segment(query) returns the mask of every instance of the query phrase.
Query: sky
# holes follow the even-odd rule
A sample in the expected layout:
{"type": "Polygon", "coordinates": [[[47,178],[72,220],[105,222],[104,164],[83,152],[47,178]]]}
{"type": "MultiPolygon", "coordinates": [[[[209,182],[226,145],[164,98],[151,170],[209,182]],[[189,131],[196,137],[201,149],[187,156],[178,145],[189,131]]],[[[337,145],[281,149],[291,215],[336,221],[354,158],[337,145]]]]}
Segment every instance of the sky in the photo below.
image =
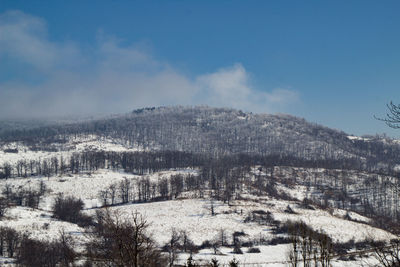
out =
{"type": "Polygon", "coordinates": [[[100,0],[74,1],[44,0],[38,1],[0,0],[0,118],[30,118],[77,115],[91,115],[124,113],[141,107],[177,105],[206,105],[218,107],[229,107],[259,113],[286,113],[355,135],[383,133],[399,138],[400,130],[392,130],[373,116],[384,117],[387,111],[386,104],[390,102],[400,103],[400,1],[293,1],[148,1],[100,0]]]}

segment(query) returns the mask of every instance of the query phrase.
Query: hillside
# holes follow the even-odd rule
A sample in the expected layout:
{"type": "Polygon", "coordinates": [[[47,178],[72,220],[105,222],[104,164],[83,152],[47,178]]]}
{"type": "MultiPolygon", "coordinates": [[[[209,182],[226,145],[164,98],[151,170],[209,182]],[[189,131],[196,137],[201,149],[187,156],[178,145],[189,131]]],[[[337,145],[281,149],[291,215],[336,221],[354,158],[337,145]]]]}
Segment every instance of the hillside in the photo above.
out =
{"type": "Polygon", "coordinates": [[[289,254],[293,252],[293,240],[308,240],[316,249],[306,255],[317,260],[329,259],[332,266],[347,266],[374,265],[378,263],[373,251],[376,241],[382,246],[399,235],[398,157],[400,148],[397,141],[379,138],[359,138],[287,115],[252,114],[230,109],[217,109],[206,107],[164,107],[137,110],[132,113],[105,119],[37,127],[17,125],[19,129],[2,131],[0,147],[0,236],[12,233],[15,238],[15,254],[8,248],[3,249],[2,265],[19,263],[25,242],[45,242],[41,246],[60,240],[60,230],[75,252],[72,262],[77,265],[92,264],[94,260],[113,266],[118,265],[90,248],[93,241],[102,244],[94,234],[104,216],[103,212],[110,213],[117,222],[131,222],[139,214],[149,223],[146,232],[154,241],[154,248],[177,266],[183,266],[191,254],[197,264],[207,264],[214,258],[222,264],[227,264],[236,258],[242,266],[287,266],[291,260],[289,254]],[[63,202],[81,210],[64,217],[59,215],[54,207],[63,202]]]}
{"type": "Polygon", "coordinates": [[[111,118],[101,119],[76,123],[7,131],[0,134],[0,140],[7,141],[22,141],[30,147],[37,147],[41,149],[49,149],[46,145],[58,143],[60,147],[73,136],[94,135],[111,139],[129,148],[140,148],[144,150],[181,151],[214,155],[220,155],[244,153],[254,155],[272,155],[289,156],[309,160],[333,160],[356,159],[362,164],[368,164],[369,168],[392,167],[400,161],[400,145],[392,140],[377,138],[350,138],[346,133],[308,122],[303,119],[288,115],[276,115],[245,113],[239,110],[223,108],[197,107],[161,107],[136,110],[129,114],[117,115],[111,118]]]}

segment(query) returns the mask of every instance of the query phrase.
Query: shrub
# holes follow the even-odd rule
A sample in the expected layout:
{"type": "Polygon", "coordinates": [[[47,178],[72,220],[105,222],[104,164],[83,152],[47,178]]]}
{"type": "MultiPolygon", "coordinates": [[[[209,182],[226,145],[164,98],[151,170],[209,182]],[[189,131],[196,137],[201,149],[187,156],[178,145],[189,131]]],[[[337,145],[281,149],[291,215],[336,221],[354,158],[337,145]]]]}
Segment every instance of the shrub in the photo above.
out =
{"type": "Polygon", "coordinates": [[[273,245],[284,244],[288,244],[292,242],[290,238],[284,237],[274,237],[276,238],[272,238],[268,243],[268,245],[273,245]]]}
{"type": "Polygon", "coordinates": [[[253,248],[249,248],[247,252],[248,253],[260,253],[261,252],[259,248],[255,247],[251,247],[253,248]]]}
{"type": "Polygon", "coordinates": [[[92,224],[92,219],[88,216],[81,213],[84,205],[82,200],[72,197],[64,197],[60,194],[56,199],[52,209],[54,217],[60,220],[67,221],[72,223],[76,223],[81,226],[87,226],[92,224]]]}
{"type": "Polygon", "coordinates": [[[243,248],[244,247],[253,247],[254,243],[251,241],[248,241],[244,242],[241,244],[243,248]]]}
{"type": "Polygon", "coordinates": [[[3,149],[4,153],[18,153],[18,149],[4,149],[4,151],[3,149]]]}
{"type": "Polygon", "coordinates": [[[219,267],[220,265],[217,259],[216,258],[212,258],[210,263],[210,267],[219,267]]]}
{"type": "Polygon", "coordinates": [[[293,214],[297,214],[290,206],[289,204],[286,209],[283,211],[286,213],[293,214]]]}
{"type": "Polygon", "coordinates": [[[229,267],[239,267],[239,261],[237,259],[233,258],[229,263],[229,267]]]}
{"type": "Polygon", "coordinates": [[[212,241],[206,240],[204,241],[203,241],[199,248],[200,250],[205,249],[212,248],[213,246],[211,242],[212,241]]]}

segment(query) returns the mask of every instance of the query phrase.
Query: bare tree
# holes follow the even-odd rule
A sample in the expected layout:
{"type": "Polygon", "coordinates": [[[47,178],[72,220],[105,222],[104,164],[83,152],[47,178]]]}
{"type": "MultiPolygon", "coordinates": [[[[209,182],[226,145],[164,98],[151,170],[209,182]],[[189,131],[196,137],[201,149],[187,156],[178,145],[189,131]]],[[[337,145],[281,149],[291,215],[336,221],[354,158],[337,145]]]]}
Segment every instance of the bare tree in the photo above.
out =
{"type": "Polygon", "coordinates": [[[12,188],[11,184],[7,183],[4,186],[3,191],[2,189],[2,194],[6,196],[4,197],[9,200],[10,199],[13,192],[13,188],[12,188]]]}
{"type": "Polygon", "coordinates": [[[93,241],[87,244],[88,257],[91,261],[102,262],[107,265],[116,266],[148,267],[167,266],[166,260],[155,246],[154,242],[146,233],[148,224],[144,217],[139,213],[135,213],[130,216],[124,217],[119,211],[111,211],[106,209],[97,212],[97,223],[92,232],[93,241]]]}
{"type": "Polygon", "coordinates": [[[158,181],[158,189],[161,197],[164,199],[168,198],[169,194],[169,190],[168,181],[166,178],[164,178],[158,181]]]}
{"type": "Polygon", "coordinates": [[[221,246],[225,246],[227,243],[226,238],[227,240],[226,233],[226,232],[222,227],[219,232],[219,234],[220,242],[221,246]]]}
{"type": "Polygon", "coordinates": [[[183,185],[184,179],[183,181],[183,176],[178,174],[179,175],[175,175],[171,176],[170,181],[171,195],[176,199],[183,190],[184,184],[183,185]]]}
{"type": "Polygon", "coordinates": [[[387,244],[383,242],[372,242],[371,241],[374,252],[374,256],[378,261],[381,266],[387,267],[400,266],[400,240],[398,239],[392,239],[389,244],[387,244]]]}
{"type": "Polygon", "coordinates": [[[43,180],[41,180],[39,184],[39,193],[41,196],[45,194],[47,190],[47,187],[43,180]]]}
{"type": "Polygon", "coordinates": [[[0,217],[1,219],[4,215],[8,207],[8,200],[6,198],[0,197],[0,217]]]}
{"type": "Polygon", "coordinates": [[[102,205],[105,206],[107,206],[108,196],[109,198],[109,193],[108,189],[103,189],[105,190],[100,190],[98,194],[99,199],[102,201],[102,205]]]}
{"type": "Polygon", "coordinates": [[[221,247],[221,243],[219,237],[217,236],[212,239],[214,240],[211,240],[211,245],[213,249],[214,253],[214,255],[217,255],[219,252],[219,248],[221,247]]]}
{"type": "Polygon", "coordinates": [[[73,249],[73,244],[72,240],[70,236],[66,235],[64,231],[60,231],[60,236],[58,240],[50,241],[42,241],[31,239],[29,236],[25,235],[21,238],[20,244],[16,254],[16,260],[19,265],[24,266],[60,266],[65,267],[72,266],[75,259],[77,255],[73,249]]]}
{"type": "Polygon", "coordinates": [[[212,197],[210,200],[210,204],[207,208],[210,212],[211,216],[215,216],[216,212],[215,214],[215,205],[214,200],[212,197]]]}
{"type": "Polygon", "coordinates": [[[312,266],[312,261],[314,261],[314,266],[329,267],[332,255],[332,241],[330,237],[323,233],[317,232],[313,230],[303,222],[287,222],[287,226],[289,231],[291,243],[291,247],[287,254],[289,265],[293,267],[300,266],[312,266]]]}
{"type": "Polygon", "coordinates": [[[115,204],[115,200],[117,192],[117,185],[115,184],[111,184],[108,189],[110,193],[111,203],[111,205],[114,205],[115,204]]]}
{"type": "Polygon", "coordinates": [[[5,179],[11,178],[12,174],[12,169],[13,169],[10,164],[6,162],[6,163],[3,164],[3,170],[4,174],[3,175],[5,179]]]}
{"type": "Polygon", "coordinates": [[[392,101],[388,104],[387,105],[388,111],[386,115],[386,118],[380,118],[375,116],[376,119],[383,121],[391,128],[400,129],[400,104],[397,105],[392,102],[392,101]]]}
{"type": "Polygon", "coordinates": [[[122,201],[122,203],[127,203],[129,200],[131,187],[131,183],[129,179],[125,177],[123,181],[120,181],[119,186],[119,194],[122,201]]]}
{"type": "Polygon", "coordinates": [[[178,249],[180,248],[180,244],[181,238],[180,234],[173,228],[171,232],[171,237],[167,244],[166,243],[165,248],[168,253],[169,265],[170,267],[174,266],[174,263],[178,256],[178,249]]]}
{"type": "Polygon", "coordinates": [[[1,233],[4,235],[5,245],[6,243],[6,248],[8,255],[8,257],[12,258],[17,250],[18,247],[21,239],[21,235],[15,230],[11,228],[5,227],[1,229],[1,233]]]}
{"type": "Polygon", "coordinates": [[[191,255],[192,254],[197,251],[196,245],[194,243],[190,238],[187,233],[186,230],[182,230],[180,233],[181,239],[181,243],[182,249],[184,252],[188,252],[189,251],[191,255]]]}

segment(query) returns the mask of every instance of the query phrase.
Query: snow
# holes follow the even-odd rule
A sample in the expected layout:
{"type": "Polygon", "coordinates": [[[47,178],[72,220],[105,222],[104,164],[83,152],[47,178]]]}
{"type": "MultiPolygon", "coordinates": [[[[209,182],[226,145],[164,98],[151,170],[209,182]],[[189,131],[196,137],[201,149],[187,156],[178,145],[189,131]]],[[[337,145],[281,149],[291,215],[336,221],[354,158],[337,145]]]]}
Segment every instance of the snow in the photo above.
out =
{"type": "MultiPolygon", "coordinates": [[[[286,260],[287,256],[287,252],[290,248],[290,245],[284,244],[272,246],[259,246],[260,253],[245,253],[247,250],[247,248],[242,248],[244,254],[232,254],[232,248],[221,247],[217,255],[214,254],[213,250],[209,249],[200,250],[198,254],[194,255],[193,259],[198,263],[203,264],[209,263],[213,258],[217,259],[220,264],[227,264],[234,258],[239,261],[242,266],[258,264],[259,265],[264,264],[264,266],[287,266],[286,260]]],[[[184,264],[189,256],[189,254],[181,254],[178,263],[184,264]]]]}
{"type": "Polygon", "coordinates": [[[367,141],[371,140],[369,138],[365,138],[356,136],[347,136],[348,139],[353,140],[363,141],[367,141]]]}
{"type": "Polygon", "coordinates": [[[49,178],[43,177],[17,178],[13,178],[5,180],[0,180],[0,188],[4,188],[6,184],[10,185],[15,188],[34,189],[32,190],[38,189],[41,181],[43,181],[50,192],[50,194],[40,200],[39,209],[50,210],[55,196],[62,194],[65,196],[73,196],[82,199],[87,209],[99,207],[102,205],[98,195],[99,192],[107,188],[112,184],[117,184],[126,178],[134,182],[140,179],[148,177],[151,182],[157,182],[159,179],[168,178],[173,175],[180,174],[190,174],[195,175],[198,173],[194,170],[185,170],[164,171],[145,176],[140,176],[123,172],[104,169],[100,169],[91,173],[83,173],[71,175],[53,176],[49,178]]]}
{"type": "Polygon", "coordinates": [[[300,210],[296,209],[294,210],[300,214],[274,213],[274,218],[281,221],[291,220],[294,221],[302,221],[314,229],[325,233],[331,237],[336,242],[347,242],[351,240],[357,241],[362,241],[368,238],[371,238],[375,240],[387,240],[391,238],[395,238],[395,236],[383,230],[375,228],[365,224],[341,219],[330,215],[327,211],[315,210],[300,210]]]}
{"type": "Polygon", "coordinates": [[[130,152],[143,151],[143,149],[139,147],[129,147],[122,144],[118,143],[114,140],[109,138],[103,138],[105,137],[99,138],[98,136],[92,135],[91,134],[90,138],[83,142],[80,140],[75,141],[76,146],[75,147],[75,151],[94,151],[99,150],[114,152],[130,152]]]}
{"type": "MultiPolygon", "coordinates": [[[[257,209],[272,213],[273,219],[283,222],[288,220],[304,222],[315,230],[324,232],[337,242],[362,241],[367,238],[378,240],[386,240],[396,237],[385,231],[368,225],[371,220],[354,212],[338,209],[323,210],[317,209],[313,210],[301,208],[298,201],[279,200],[266,196],[258,196],[247,193],[242,194],[243,200],[231,201],[230,205],[219,201],[213,202],[216,215],[212,216],[210,210],[211,202],[207,199],[195,198],[189,199],[190,193],[186,192],[181,195],[181,199],[148,203],[119,205],[111,208],[121,211],[124,215],[129,216],[136,212],[142,214],[150,224],[148,231],[160,247],[170,239],[172,229],[186,232],[196,245],[200,245],[207,240],[211,241],[217,237],[223,228],[228,242],[232,242],[232,234],[236,231],[243,231],[246,235],[242,240],[255,240],[262,237],[268,240],[274,238],[273,225],[261,225],[255,222],[244,222],[247,216],[257,209]],[[284,212],[289,205],[297,214],[291,214],[284,212]],[[348,215],[351,220],[344,219],[348,215]]],[[[198,171],[191,169],[170,170],[142,176],[102,168],[91,173],[46,177],[15,178],[0,181],[0,189],[8,184],[15,188],[38,189],[42,180],[49,191],[42,197],[38,210],[22,207],[13,207],[7,210],[6,214],[0,225],[10,227],[22,233],[29,233],[32,238],[44,240],[51,240],[58,237],[61,229],[70,234],[79,245],[85,240],[84,229],[74,224],[53,219],[50,211],[56,196],[61,193],[67,196],[73,196],[83,200],[87,214],[92,214],[102,205],[98,192],[127,178],[133,182],[143,178],[149,178],[153,183],[165,178],[169,179],[173,174],[198,175],[198,171]]],[[[7,144],[0,148],[0,166],[6,162],[14,164],[20,160],[43,159],[62,156],[66,158],[74,152],[90,150],[119,151],[141,151],[141,147],[130,147],[112,140],[95,136],[70,138],[64,146],[65,151],[49,152],[28,150],[29,148],[18,143],[7,144]],[[17,148],[19,153],[4,153],[5,148],[17,148]]],[[[193,257],[198,262],[211,260],[214,256],[222,263],[226,264],[235,257],[242,264],[258,263],[262,266],[285,266],[289,245],[282,244],[273,246],[257,246],[262,253],[246,253],[239,255],[232,254],[232,248],[222,247],[218,256],[209,249],[202,250],[193,257]]],[[[274,167],[274,174],[277,178],[277,190],[301,201],[310,194],[313,188],[307,188],[304,184],[311,179],[320,179],[322,185],[335,182],[328,175],[324,175],[325,169],[313,169],[282,167],[274,167]],[[290,186],[279,183],[279,177],[293,178],[296,183],[290,186]]],[[[363,179],[358,179],[362,173],[348,172],[348,193],[356,192],[361,186],[363,179]]],[[[248,178],[253,180],[256,175],[267,177],[268,171],[257,169],[261,166],[253,166],[248,178]]],[[[332,266],[356,266],[356,262],[333,261],[332,266]]],[[[181,253],[179,262],[186,262],[189,255],[181,253]]],[[[10,260],[0,258],[0,265],[5,266],[5,261],[10,260]]],[[[352,140],[365,140],[359,137],[348,136],[352,140]]],[[[245,253],[248,248],[241,248],[245,253]]],[[[379,179],[387,179],[380,175],[379,179]]],[[[400,169],[399,165],[394,168],[400,169]]]]}
{"type": "Polygon", "coordinates": [[[399,172],[400,172],[400,164],[398,164],[394,166],[393,169],[394,171],[399,172]]]}
{"type": "MultiPolygon", "coordinates": [[[[341,210],[337,210],[331,214],[327,211],[303,209],[297,208],[296,204],[285,201],[270,200],[261,202],[251,201],[233,201],[231,205],[225,204],[221,202],[214,202],[216,216],[210,215],[210,201],[202,199],[183,199],[177,200],[119,206],[115,208],[129,215],[138,212],[146,217],[150,224],[150,232],[157,233],[156,240],[161,244],[166,243],[170,237],[172,228],[179,231],[186,230],[192,240],[198,245],[207,240],[211,240],[217,236],[221,229],[225,230],[226,235],[230,238],[233,232],[238,231],[242,231],[246,233],[248,239],[257,239],[261,235],[267,238],[272,238],[272,227],[253,223],[244,223],[246,216],[254,210],[262,210],[271,212],[275,219],[284,222],[288,220],[304,222],[315,230],[322,231],[332,237],[335,242],[346,242],[350,240],[358,241],[362,241],[369,237],[375,240],[386,240],[396,237],[391,234],[383,230],[377,229],[366,224],[347,220],[334,215],[346,213],[341,210]],[[297,214],[291,214],[283,212],[289,204],[297,214]]],[[[366,218],[355,213],[349,215],[361,221],[366,220],[366,218]]]]}
{"type": "Polygon", "coordinates": [[[30,237],[35,239],[42,240],[54,240],[58,238],[62,229],[67,233],[72,233],[76,237],[81,240],[83,238],[82,234],[85,230],[75,224],[69,223],[70,222],[59,221],[51,218],[52,214],[50,212],[42,211],[24,207],[14,207],[7,210],[5,216],[0,222],[0,226],[5,227],[9,227],[16,230],[21,233],[29,234],[30,237]]]}
{"type": "Polygon", "coordinates": [[[73,152],[92,151],[128,152],[144,151],[141,147],[130,147],[111,139],[93,135],[85,136],[75,137],[71,136],[67,137],[68,142],[57,147],[60,150],[55,152],[41,151],[33,151],[21,143],[14,142],[1,145],[0,148],[0,166],[7,162],[13,165],[22,159],[28,162],[31,160],[48,159],[54,157],[60,158],[62,155],[65,159],[72,155],[73,152]],[[6,149],[18,149],[18,153],[8,153],[3,151],[6,149]]]}
{"type": "Polygon", "coordinates": [[[225,230],[226,235],[230,241],[233,232],[238,231],[243,231],[250,236],[254,237],[267,234],[270,229],[266,227],[252,223],[245,224],[243,221],[245,217],[245,213],[240,214],[240,210],[236,210],[237,213],[234,213],[234,209],[226,204],[219,202],[214,202],[216,215],[212,216],[209,208],[211,204],[209,200],[197,199],[184,199],[182,200],[175,200],[150,203],[125,205],[115,208],[124,212],[128,216],[133,213],[137,212],[145,216],[150,223],[150,232],[155,233],[155,240],[161,245],[166,243],[170,238],[172,229],[179,231],[185,230],[196,245],[201,245],[202,241],[214,239],[219,233],[221,229],[225,230]]]}

